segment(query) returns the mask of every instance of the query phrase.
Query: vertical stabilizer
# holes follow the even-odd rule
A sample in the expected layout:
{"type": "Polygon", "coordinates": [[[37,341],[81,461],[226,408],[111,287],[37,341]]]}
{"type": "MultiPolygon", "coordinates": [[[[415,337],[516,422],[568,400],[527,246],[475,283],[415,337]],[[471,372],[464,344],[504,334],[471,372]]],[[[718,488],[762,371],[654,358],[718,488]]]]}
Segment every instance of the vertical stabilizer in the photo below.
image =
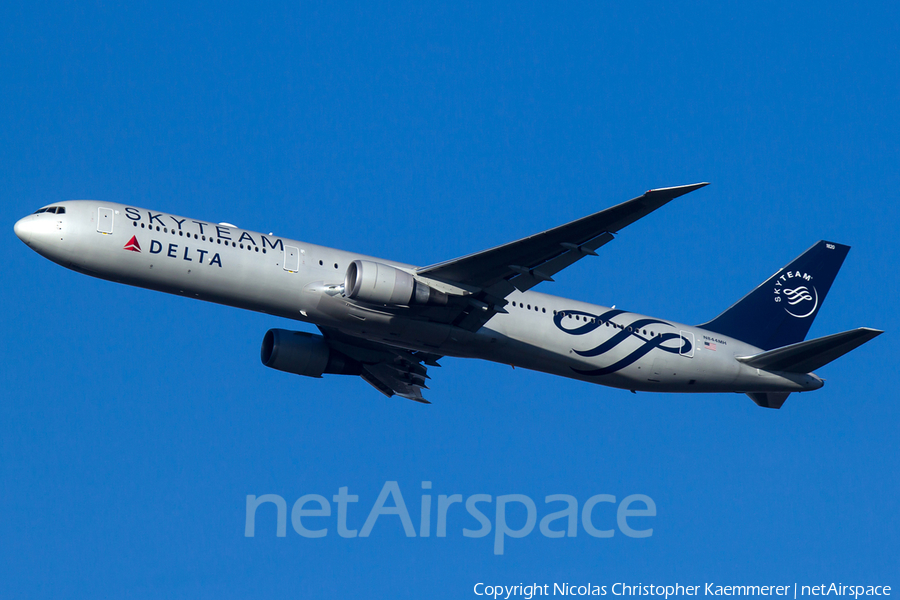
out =
{"type": "Polygon", "coordinates": [[[821,240],[713,320],[698,327],[729,336],[766,350],[777,348],[804,340],[849,250],[848,246],[821,240]]]}

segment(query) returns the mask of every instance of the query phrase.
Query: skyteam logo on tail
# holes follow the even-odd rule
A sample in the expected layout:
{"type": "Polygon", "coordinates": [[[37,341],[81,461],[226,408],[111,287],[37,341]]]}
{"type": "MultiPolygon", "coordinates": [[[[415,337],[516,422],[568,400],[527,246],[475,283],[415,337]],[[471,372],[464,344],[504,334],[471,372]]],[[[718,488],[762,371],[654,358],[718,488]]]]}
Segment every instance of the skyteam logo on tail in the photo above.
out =
{"type": "Polygon", "coordinates": [[[806,318],[814,314],[818,306],[818,295],[815,286],[811,283],[813,279],[811,275],[797,271],[788,271],[780,276],[776,281],[774,291],[774,302],[782,304],[786,312],[796,318],[806,318]]]}

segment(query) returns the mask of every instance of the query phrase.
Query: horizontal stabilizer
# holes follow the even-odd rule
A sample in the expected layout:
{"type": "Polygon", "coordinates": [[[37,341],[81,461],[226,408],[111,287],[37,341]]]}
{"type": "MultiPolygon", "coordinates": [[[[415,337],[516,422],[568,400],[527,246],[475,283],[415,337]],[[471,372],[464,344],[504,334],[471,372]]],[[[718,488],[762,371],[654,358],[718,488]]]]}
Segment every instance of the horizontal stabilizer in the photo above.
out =
{"type": "Polygon", "coordinates": [[[793,344],[748,357],[737,357],[737,360],[753,367],[770,371],[778,371],[796,373],[809,373],[825,365],[883,333],[879,330],[868,328],[860,328],[793,344]]]}

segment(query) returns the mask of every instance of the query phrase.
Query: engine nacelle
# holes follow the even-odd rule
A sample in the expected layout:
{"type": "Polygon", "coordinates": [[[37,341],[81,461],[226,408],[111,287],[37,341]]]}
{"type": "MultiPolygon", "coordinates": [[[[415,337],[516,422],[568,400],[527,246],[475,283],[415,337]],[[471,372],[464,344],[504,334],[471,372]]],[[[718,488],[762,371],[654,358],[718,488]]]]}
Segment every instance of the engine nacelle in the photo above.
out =
{"type": "Polygon", "coordinates": [[[359,375],[361,371],[359,364],[347,357],[332,350],[328,345],[323,336],[309,333],[279,329],[271,329],[265,334],[261,349],[261,359],[264,366],[287,372],[317,378],[326,373],[359,375]]]}
{"type": "Polygon", "coordinates": [[[448,295],[415,279],[411,274],[391,266],[370,261],[355,260],[349,266],[345,275],[344,288],[346,295],[352,299],[374,304],[399,305],[422,304],[430,304],[447,305],[448,295]]]}

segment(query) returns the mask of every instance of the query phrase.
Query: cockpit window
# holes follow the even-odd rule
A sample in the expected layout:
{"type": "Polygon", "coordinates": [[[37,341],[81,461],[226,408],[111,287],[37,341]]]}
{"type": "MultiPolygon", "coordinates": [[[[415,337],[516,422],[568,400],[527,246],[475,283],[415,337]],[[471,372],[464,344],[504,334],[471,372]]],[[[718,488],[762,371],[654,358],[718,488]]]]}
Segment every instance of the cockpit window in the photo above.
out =
{"type": "Polygon", "coordinates": [[[47,212],[48,213],[61,214],[65,214],[65,207],[47,207],[38,210],[33,214],[38,214],[47,212]]]}

